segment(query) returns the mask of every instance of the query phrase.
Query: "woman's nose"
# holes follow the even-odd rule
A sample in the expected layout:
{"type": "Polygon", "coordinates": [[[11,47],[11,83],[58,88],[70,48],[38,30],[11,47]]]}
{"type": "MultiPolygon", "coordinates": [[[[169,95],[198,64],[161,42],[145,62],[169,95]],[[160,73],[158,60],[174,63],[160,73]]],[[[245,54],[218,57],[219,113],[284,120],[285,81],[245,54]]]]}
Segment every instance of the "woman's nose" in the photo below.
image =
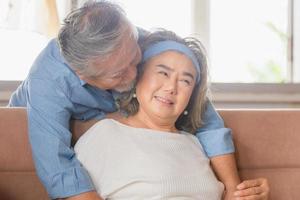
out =
{"type": "Polygon", "coordinates": [[[177,78],[170,78],[169,80],[165,82],[165,91],[172,95],[176,95],[177,93],[177,78]]]}

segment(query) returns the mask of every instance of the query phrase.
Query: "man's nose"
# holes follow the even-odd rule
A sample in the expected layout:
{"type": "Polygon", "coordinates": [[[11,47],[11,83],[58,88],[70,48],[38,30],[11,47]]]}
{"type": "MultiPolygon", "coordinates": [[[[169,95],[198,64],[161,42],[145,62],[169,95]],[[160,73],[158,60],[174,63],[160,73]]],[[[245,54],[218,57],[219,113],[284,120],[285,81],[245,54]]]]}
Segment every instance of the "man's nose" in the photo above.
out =
{"type": "Polygon", "coordinates": [[[134,66],[130,66],[129,71],[128,69],[127,74],[124,75],[127,76],[129,82],[130,80],[130,82],[136,79],[137,73],[137,66],[133,65],[134,66]]]}

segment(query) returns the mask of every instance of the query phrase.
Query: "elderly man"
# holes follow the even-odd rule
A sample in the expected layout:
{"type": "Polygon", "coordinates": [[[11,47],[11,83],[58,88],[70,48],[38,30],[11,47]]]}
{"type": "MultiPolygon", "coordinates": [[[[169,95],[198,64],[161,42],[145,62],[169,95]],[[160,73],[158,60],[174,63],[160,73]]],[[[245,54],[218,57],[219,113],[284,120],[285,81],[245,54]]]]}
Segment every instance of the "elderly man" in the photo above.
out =
{"type": "MultiPolygon", "coordinates": [[[[69,130],[69,123],[70,119],[84,120],[105,118],[105,114],[118,110],[115,101],[117,92],[130,91],[136,76],[136,67],[141,59],[141,54],[138,44],[138,34],[135,27],[129,22],[121,8],[114,4],[104,1],[98,1],[88,3],[68,15],[64,25],[61,29],[57,39],[53,39],[40,54],[34,63],[27,77],[15,92],[11,98],[9,105],[27,107],[30,138],[35,165],[38,175],[52,199],[62,198],[82,200],[86,199],[93,200],[101,199],[94,190],[93,185],[86,171],[76,158],[71,145],[71,134],[69,130]]],[[[234,149],[229,129],[224,128],[223,122],[210,104],[208,104],[205,116],[205,124],[197,135],[204,147],[207,154],[211,159],[213,166],[219,177],[224,183],[234,186],[240,181],[237,176],[233,154],[234,149]]]]}

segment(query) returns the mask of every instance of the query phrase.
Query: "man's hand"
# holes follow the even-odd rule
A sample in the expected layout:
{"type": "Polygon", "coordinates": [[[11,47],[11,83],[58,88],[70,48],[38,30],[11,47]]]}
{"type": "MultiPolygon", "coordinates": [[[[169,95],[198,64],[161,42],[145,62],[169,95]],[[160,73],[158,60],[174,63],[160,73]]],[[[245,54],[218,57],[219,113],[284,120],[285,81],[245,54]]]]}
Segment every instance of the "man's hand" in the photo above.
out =
{"type": "Polygon", "coordinates": [[[263,178],[257,178],[259,179],[246,180],[241,183],[238,186],[237,184],[237,189],[234,193],[234,199],[239,200],[267,200],[269,195],[269,190],[270,190],[267,179],[263,178]]]}
{"type": "Polygon", "coordinates": [[[98,192],[92,191],[90,192],[82,193],[82,194],[71,197],[66,198],[62,199],[57,199],[60,200],[105,200],[101,198],[97,193],[98,192]]]}

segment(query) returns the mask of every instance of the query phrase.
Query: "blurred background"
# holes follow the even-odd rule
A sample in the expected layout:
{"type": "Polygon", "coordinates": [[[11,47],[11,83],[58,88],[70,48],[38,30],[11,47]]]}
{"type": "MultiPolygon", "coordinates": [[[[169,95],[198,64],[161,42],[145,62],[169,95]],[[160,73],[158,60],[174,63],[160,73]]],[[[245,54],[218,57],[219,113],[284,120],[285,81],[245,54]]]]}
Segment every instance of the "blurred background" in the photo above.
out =
{"type": "MultiPolygon", "coordinates": [[[[161,27],[171,30],[183,37],[194,36],[201,40],[205,46],[208,54],[210,67],[211,97],[217,108],[300,108],[300,0],[168,0],[115,0],[125,11],[128,17],[135,25],[149,30],[161,27]]],[[[5,106],[11,94],[26,76],[31,65],[38,54],[51,38],[55,37],[67,13],[83,4],[86,0],[0,0],[0,106],[5,106]]]]}

